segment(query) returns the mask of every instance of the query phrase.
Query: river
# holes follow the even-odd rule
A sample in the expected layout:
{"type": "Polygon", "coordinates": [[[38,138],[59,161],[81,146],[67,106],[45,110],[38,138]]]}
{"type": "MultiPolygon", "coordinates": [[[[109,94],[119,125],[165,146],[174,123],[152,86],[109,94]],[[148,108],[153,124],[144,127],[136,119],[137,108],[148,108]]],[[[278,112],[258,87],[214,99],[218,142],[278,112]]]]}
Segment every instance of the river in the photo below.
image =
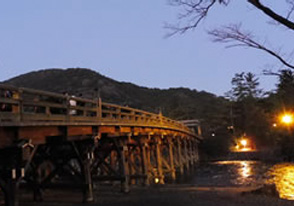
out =
{"type": "Polygon", "coordinates": [[[266,184],[270,185],[274,184],[278,193],[279,193],[280,198],[291,200],[294,200],[294,163],[271,163],[259,161],[237,160],[231,160],[229,161],[219,161],[204,163],[200,164],[197,168],[192,178],[189,182],[196,186],[201,187],[236,187],[261,186],[266,184]]]}

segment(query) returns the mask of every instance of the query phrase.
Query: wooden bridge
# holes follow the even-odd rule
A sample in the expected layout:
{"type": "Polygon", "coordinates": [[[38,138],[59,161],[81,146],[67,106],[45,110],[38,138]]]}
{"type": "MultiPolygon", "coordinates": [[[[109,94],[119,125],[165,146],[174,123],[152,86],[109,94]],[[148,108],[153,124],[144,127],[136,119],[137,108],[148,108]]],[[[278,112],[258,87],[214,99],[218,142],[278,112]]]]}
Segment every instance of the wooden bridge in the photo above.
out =
{"type": "Polygon", "coordinates": [[[183,175],[185,171],[189,172],[198,160],[197,142],[202,138],[199,125],[187,127],[183,123],[165,117],[160,114],[155,114],[140,110],[102,102],[101,99],[93,100],[24,88],[17,88],[5,85],[0,85],[0,184],[7,206],[18,206],[18,192],[20,184],[32,189],[36,201],[43,200],[42,194],[47,188],[67,186],[80,188],[83,193],[84,201],[93,201],[93,183],[97,181],[120,181],[122,192],[128,192],[130,184],[163,184],[167,181],[174,181],[177,175],[183,175]]]}

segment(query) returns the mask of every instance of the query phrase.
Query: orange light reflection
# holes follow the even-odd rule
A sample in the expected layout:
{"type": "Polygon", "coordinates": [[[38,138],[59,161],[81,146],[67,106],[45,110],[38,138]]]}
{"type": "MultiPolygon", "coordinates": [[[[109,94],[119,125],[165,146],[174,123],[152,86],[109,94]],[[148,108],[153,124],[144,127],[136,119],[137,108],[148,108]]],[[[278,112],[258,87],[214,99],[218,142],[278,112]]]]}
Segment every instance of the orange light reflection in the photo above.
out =
{"type": "Polygon", "coordinates": [[[288,164],[284,163],[284,164],[275,165],[275,166],[271,168],[268,174],[270,177],[266,182],[268,184],[275,184],[280,197],[280,198],[290,200],[294,200],[294,186],[293,182],[294,178],[294,165],[292,164],[288,164]]]}

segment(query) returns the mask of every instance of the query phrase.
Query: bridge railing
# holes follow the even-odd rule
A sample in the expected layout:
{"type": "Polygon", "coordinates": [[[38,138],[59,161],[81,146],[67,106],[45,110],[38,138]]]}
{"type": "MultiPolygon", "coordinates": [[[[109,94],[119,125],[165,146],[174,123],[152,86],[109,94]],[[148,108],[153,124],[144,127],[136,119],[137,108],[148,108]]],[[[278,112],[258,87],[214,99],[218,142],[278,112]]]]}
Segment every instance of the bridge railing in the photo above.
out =
{"type": "Polygon", "coordinates": [[[20,88],[4,85],[0,85],[0,124],[3,122],[27,122],[68,123],[85,123],[123,125],[140,125],[172,128],[188,132],[191,132],[185,125],[180,122],[165,117],[160,114],[156,114],[133,108],[102,102],[101,99],[95,100],[91,100],[73,96],[66,94],[60,94],[25,88],[20,88]]]}

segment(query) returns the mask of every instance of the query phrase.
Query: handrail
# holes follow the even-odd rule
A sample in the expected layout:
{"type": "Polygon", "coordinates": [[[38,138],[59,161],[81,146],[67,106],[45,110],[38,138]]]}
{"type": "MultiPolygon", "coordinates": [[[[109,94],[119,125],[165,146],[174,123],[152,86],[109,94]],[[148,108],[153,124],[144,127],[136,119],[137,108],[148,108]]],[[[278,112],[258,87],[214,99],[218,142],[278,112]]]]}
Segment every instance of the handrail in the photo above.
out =
{"type": "Polygon", "coordinates": [[[137,125],[143,125],[148,127],[169,128],[175,130],[183,131],[189,134],[193,135],[193,132],[186,126],[182,123],[163,116],[161,114],[157,114],[125,106],[122,106],[103,102],[99,99],[94,100],[77,97],[66,94],[62,94],[25,88],[19,88],[4,84],[0,84],[0,126],[2,122],[40,122],[85,123],[106,124],[137,125]]]}

